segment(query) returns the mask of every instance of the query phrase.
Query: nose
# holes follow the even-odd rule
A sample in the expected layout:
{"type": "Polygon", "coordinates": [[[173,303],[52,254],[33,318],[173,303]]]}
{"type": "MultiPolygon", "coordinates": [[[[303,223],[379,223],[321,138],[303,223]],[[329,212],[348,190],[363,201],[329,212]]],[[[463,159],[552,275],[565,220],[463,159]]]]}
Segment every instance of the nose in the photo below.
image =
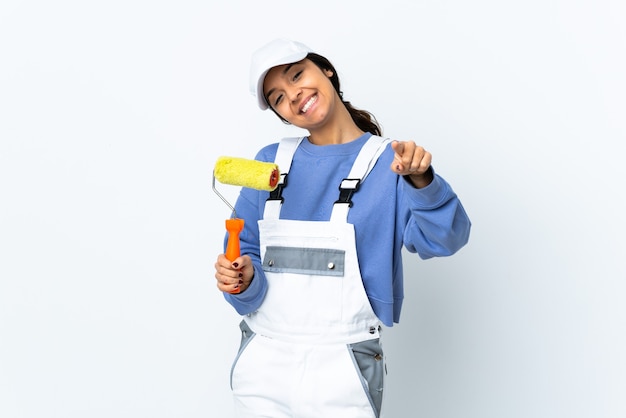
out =
{"type": "Polygon", "coordinates": [[[302,91],[300,87],[292,87],[287,93],[288,96],[291,103],[296,103],[299,98],[302,94],[302,91]]]}

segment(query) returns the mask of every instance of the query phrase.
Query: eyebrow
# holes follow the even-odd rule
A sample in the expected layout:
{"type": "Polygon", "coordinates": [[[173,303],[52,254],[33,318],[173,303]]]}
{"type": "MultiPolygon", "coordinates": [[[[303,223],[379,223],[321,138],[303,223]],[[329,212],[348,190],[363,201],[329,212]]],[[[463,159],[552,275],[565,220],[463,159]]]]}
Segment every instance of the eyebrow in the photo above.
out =
{"type": "MultiPolygon", "coordinates": [[[[288,65],[283,69],[282,73],[283,77],[296,63],[292,63],[288,65]]],[[[273,93],[275,89],[273,88],[268,91],[269,92],[265,95],[265,99],[268,104],[269,104],[269,96],[273,93]]]]}
{"type": "Polygon", "coordinates": [[[285,75],[294,64],[295,66],[295,63],[290,63],[292,64],[287,65],[283,71],[282,74],[285,75]]]}

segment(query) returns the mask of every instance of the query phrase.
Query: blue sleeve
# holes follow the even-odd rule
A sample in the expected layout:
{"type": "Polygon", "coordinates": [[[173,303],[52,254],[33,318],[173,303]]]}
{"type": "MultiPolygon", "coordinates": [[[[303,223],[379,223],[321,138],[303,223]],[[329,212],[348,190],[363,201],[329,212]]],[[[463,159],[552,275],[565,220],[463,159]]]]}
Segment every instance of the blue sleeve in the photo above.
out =
{"type": "Polygon", "coordinates": [[[471,227],[471,223],[460,201],[448,183],[441,177],[433,172],[434,178],[429,186],[419,189],[415,188],[406,179],[400,182],[405,202],[409,209],[410,216],[403,233],[404,244],[408,251],[419,254],[422,259],[452,255],[465,245],[468,241],[471,227]]]}

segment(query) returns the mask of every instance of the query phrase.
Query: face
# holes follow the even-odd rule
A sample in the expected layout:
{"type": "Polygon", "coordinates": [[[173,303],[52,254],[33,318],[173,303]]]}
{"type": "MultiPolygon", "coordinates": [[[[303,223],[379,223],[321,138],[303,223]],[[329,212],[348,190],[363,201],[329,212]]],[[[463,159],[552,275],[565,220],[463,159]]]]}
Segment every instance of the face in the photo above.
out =
{"type": "Polygon", "coordinates": [[[268,104],[283,118],[293,125],[309,130],[320,126],[327,122],[335,110],[339,99],[330,81],[330,77],[334,74],[329,70],[322,70],[307,58],[297,63],[274,67],[268,73],[264,81],[263,91],[268,104]]]}

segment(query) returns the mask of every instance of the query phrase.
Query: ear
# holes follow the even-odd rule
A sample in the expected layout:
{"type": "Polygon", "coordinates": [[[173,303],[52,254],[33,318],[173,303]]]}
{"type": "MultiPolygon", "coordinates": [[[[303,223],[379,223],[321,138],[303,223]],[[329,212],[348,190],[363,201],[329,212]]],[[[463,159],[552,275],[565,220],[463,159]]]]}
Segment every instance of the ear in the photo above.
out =
{"type": "Polygon", "coordinates": [[[333,71],[329,70],[330,69],[325,69],[324,72],[327,77],[330,78],[334,75],[333,71]]]}

